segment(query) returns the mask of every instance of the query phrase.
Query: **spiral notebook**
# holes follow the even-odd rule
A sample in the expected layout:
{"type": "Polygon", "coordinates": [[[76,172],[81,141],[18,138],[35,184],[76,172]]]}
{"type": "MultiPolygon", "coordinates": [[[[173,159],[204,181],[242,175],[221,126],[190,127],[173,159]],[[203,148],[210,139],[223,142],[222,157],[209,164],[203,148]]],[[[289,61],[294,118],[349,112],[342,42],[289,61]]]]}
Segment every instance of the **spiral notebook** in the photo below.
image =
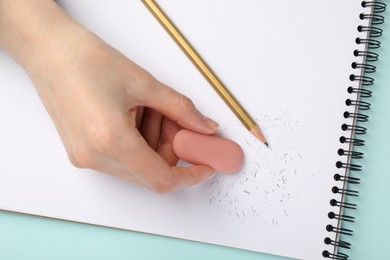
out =
{"type": "Polygon", "coordinates": [[[242,146],[246,156],[244,167],[235,174],[218,176],[197,186],[165,195],[161,195],[101,173],[73,168],[68,161],[59,137],[25,72],[6,53],[0,51],[0,209],[4,210],[161,235],[301,259],[348,259],[349,242],[340,239],[340,234],[351,234],[351,230],[343,228],[343,221],[354,221],[354,216],[344,215],[344,208],[356,208],[355,204],[346,202],[346,197],[358,195],[361,167],[358,161],[363,155],[356,147],[364,145],[365,123],[368,118],[364,112],[370,108],[369,98],[372,93],[373,75],[381,31],[378,25],[382,23],[385,5],[378,1],[336,0],[186,0],[160,0],[156,1],[260,125],[270,145],[266,147],[248,132],[142,3],[135,0],[121,0],[108,2],[88,0],[84,1],[68,0],[57,2],[72,16],[103,39],[150,72],[158,79],[190,97],[201,111],[221,124],[219,134],[237,142],[242,146]]]}

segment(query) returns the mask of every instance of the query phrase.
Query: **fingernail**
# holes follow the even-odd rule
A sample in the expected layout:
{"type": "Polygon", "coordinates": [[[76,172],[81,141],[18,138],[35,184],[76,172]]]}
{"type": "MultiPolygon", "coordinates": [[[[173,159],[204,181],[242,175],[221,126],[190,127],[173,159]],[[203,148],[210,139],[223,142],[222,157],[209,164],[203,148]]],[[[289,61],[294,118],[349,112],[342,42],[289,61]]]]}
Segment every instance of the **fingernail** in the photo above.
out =
{"type": "Polygon", "coordinates": [[[205,176],[204,179],[204,180],[208,180],[214,178],[216,175],[215,170],[213,168],[209,167],[205,167],[203,172],[205,176]]]}
{"type": "Polygon", "coordinates": [[[217,175],[214,173],[210,175],[207,179],[208,180],[212,179],[217,175]]]}
{"type": "Polygon", "coordinates": [[[203,120],[206,124],[208,126],[213,130],[215,131],[216,130],[219,128],[219,124],[213,120],[205,116],[203,116],[203,120]]]}
{"type": "Polygon", "coordinates": [[[206,180],[208,180],[212,179],[217,175],[215,173],[211,173],[207,178],[206,180]]]}

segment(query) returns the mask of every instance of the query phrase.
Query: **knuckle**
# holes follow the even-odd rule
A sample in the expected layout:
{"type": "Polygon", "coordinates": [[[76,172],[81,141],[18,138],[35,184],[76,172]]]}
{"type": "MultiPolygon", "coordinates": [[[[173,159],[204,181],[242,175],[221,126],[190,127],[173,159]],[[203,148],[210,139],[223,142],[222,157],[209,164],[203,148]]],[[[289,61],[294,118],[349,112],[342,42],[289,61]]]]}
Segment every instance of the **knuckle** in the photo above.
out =
{"type": "Polygon", "coordinates": [[[94,128],[90,129],[88,134],[89,140],[88,145],[91,149],[93,151],[97,153],[98,154],[104,154],[108,155],[113,153],[119,142],[117,139],[118,139],[118,135],[114,129],[108,124],[103,124],[99,126],[95,126],[94,128]]]}
{"type": "Polygon", "coordinates": [[[156,83],[156,79],[149,73],[145,71],[143,71],[137,74],[136,82],[139,84],[136,84],[144,87],[149,88],[155,85],[156,83]]]}
{"type": "Polygon", "coordinates": [[[136,102],[138,102],[141,104],[145,104],[147,101],[147,95],[150,95],[150,92],[154,92],[153,91],[156,85],[157,80],[149,73],[146,71],[141,69],[137,69],[135,74],[133,70],[130,71],[132,71],[129,75],[129,82],[132,82],[132,84],[128,84],[126,87],[127,92],[132,99],[136,102]]]}
{"type": "Polygon", "coordinates": [[[68,156],[70,162],[74,167],[78,168],[82,169],[80,168],[84,168],[75,157],[76,156],[71,155],[73,156],[68,156]]]}
{"type": "Polygon", "coordinates": [[[83,168],[83,167],[77,160],[73,151],[68,149],[69,148],[65,145],[66,152],[68,157],[68,159],[71,164],[72,165],[77,168],[83,168]]]}
{"type": "Polygon", "coordinates": [[[86,136],[83,143],[75,145],[72,150],[72,156],[69,157],[71,162],[75,167],[80,168],[87,168],[96,169],[98,166],[98,159],[102,156],[113,155],[118,147],[118,135],[113,131],[112,127],[96,126],[90,127],[87,129],[86,136]]]}
{"type": "Polygon", "coordinates": [[[95,140],[93,144],[93,148],[97,153],[102,154],[111,154],[114,141],[113,140],[113,136],[107,133],[106,133],[99,135],[95,140]]]}
{"type": "Polygon", "coordinates": [[[182,111],[186,112],[190,112],[194,110],[194,105],[191,99],[190,99],[184,95],[183,94],[179,94],[179,105],[182,111]]]}
{"type": "Polygon", "coordinates": [[[87,149],[85,149],[80,147],[73,149],[73,155],[70,159],[71,162],[73,166],[74,166],[77,168],[94,168],[95,162],[94,157],[91,152],[87,149]]]}
{"type": "Polygon", "coordinates": [[[179,94],[178,97],[179,116],[178,120],[184,120],[192,113],[196,110],[194,104],[191,99],[182,94],[179,94]]]}

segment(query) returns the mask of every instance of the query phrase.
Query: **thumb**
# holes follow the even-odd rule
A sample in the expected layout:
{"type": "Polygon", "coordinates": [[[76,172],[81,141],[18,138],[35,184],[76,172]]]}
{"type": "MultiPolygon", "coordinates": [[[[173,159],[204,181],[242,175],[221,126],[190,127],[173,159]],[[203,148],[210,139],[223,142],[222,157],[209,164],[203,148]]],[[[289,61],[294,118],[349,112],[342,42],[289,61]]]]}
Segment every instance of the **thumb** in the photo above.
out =
{"type": "Polygon", "coordinates": [[[206,134],[212,134],[217,130],[219,126],[216,122],[200,113],[190,99],[182,94],[156,80],[146,88],[143,89],[148,93],[143,93],[143,99],[144,105],[153,109],[159,112],[174,121],[179,125],[185,128],[198,132],[206,134]]]}

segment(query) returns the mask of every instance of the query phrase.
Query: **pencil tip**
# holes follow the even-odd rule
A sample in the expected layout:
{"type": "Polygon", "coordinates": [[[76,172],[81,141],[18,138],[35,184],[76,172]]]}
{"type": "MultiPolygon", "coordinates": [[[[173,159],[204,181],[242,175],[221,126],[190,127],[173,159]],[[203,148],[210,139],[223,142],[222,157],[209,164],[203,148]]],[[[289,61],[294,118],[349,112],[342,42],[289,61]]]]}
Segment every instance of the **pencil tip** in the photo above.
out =
{"type": "Polygon", "coordinates": [[[269,146],[268,142],[263,143],[269,148],[269,146]]]}
{"type": "Polygon", "coordinates": [[[260,130],[260,129],[257,125],[251,129],[250,132],[258,139],[267,146],[268,146],[268,144],[265,138],[260,130]]]}

